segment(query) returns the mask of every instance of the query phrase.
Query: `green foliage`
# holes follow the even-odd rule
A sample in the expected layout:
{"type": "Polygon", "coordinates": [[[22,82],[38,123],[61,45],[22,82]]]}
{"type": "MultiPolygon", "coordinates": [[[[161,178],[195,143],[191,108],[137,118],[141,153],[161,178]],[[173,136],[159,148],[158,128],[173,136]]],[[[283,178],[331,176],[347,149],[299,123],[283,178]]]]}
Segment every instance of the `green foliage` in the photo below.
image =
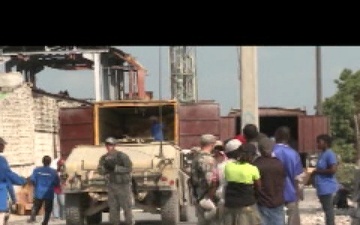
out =
{"type": "Polygon", "coordinates": [[[343,184],[344,186],[350,190],[353,190],[354,186],[354,181],[355,175],[356,165],[351,163],[342,163],[337,167],[336,177],[339,183],[343,184]]]}
{"type": "Polygon", "coordinates": [[[355,151],[354,144],[356,139],[355,134],[355,130],[354,115],[360,113],[360,70],[354,73],[348,69],[344,69],[339,78],[334,81],[337,86],[338,91],[332,97],[325,99],[323,104],[324,114],[330,116],[331,130],[331,134],[336,140],[334,149],[342,158],[344,162],[354,162],[355,151]]]}
{"type": "Polygon", "coordinates": [[[354,144],[348,143],[346,143],[344,139],[336,139],[336,140],[333,145],[332,148],[335,153],[340,156],[342,162],[349,163],[355,163],[356,159],[354,144]]]}

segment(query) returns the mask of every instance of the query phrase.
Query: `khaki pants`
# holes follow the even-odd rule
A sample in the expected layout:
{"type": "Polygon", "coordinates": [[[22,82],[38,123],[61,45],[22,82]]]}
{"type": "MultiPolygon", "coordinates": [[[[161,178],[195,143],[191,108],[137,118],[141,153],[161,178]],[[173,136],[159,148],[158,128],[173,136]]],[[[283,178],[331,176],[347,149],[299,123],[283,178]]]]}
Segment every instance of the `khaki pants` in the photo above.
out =
{"type": "Polygon", "coordinates": [[[261,223],[261,218],[256,204],[253,205],[244,207],[234,208],[227,208],[227,206],[224,210],[223,223],[225,225],[260,225],[261,223]]]}

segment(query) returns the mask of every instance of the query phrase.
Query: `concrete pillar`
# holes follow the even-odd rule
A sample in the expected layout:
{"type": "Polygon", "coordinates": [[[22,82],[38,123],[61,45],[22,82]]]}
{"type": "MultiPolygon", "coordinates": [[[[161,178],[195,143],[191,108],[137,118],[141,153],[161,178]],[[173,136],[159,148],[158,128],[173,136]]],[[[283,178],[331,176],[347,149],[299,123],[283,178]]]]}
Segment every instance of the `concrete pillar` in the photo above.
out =
{"type": "Polygon", "coordinates": [[[125,76],[123,71],[121,70],[117,70],[117,80],[118,84],[116,85],[118,85],[119,99],[124,99],[125,97],[125,80],[124,76],[125,76]]]}
{"type": "Polygon", "coordinates": [[[137,83],[138,91],[138,95],[140,99],[144,99],[146,95],[145,90],[145,76],[146,72],[142,69],[141,69],[137,71],[137,83]]]}
{"type": "Polygon", "coordinates": [[[240,55],[240,87],[241,95],[240,93],[241,116],[241,131],[246,124],[255,124],[259,128],[258,98],[258,85],[257,62],[257,47],[253,46],[242,46],[240,50],[241,50],[240,55]]]}
{"type": "Polygon", "coordinates": [[[109,94],[110,100],[117,100],[117,96],[116,83],[116,76],[115,71],[114,69],[110,69],[108,70],[109,86],[109,94]]]}
{"type": "Polygon", "coordinates": [[[110,100],[110,90],[109,85],[110,87],[109,80],[109,75],[110,77],[109,70],[107,69],[102,69],[103,86],[103,100],[110,100]]]}
{"type": "Polygon", "coordinates": [[[95,95],[95,99],[96,101],[100,101],[103,100],[102,89],[103,82],[102,81],[102,73],[100,57],[100,53],[94,53],[94,77],[95,95]]]}

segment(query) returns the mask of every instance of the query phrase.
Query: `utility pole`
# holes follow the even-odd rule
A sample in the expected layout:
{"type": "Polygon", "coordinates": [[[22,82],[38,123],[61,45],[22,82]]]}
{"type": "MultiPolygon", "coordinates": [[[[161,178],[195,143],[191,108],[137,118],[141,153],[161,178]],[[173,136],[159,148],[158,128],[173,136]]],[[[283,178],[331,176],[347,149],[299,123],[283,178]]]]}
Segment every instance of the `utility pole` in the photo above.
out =
{"type": "Polygon", "coordinates": [[[320,46],[316,46],[316,94],[317,98],[316,109],[317,107],[316,114],[319,115],[323,115],[322,102],[322,83],[321,64],[321,48],[320,46]]]}
{"type": "Polygon", "coordinates": [[[255,124],[259,128],[258,98],[258,85],[257,62],[257,46],[240,46],[240,55],[239,59],[240,67],[240,89],[241,93],[240,95],[241,117],[241,131],[246,124],[255,124]]]}

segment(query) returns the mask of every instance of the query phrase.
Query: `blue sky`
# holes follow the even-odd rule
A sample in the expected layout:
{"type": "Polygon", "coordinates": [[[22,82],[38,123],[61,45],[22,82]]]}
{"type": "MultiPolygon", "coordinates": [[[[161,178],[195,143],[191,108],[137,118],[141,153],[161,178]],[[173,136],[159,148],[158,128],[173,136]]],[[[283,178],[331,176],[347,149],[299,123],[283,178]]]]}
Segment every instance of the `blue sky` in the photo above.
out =
{"type": "MultiPolygon", "coordinates": [[[[316,101],[316,86],[315,47],[266,47],[258,47],[259,106],[298,108],[305,108],[309,114],[313,114],[316,101]]],[[[197,47],[197,68],[199,99],[204,100],[214,100],[220,104],[222,115],[226,115],[231,108],[240,108],[240,84],[238,78],[238,61],[236,47],[226,46],[218,46],[204,47],[197,47]]],[[[81,98],[94,98],[93,71],[62,71],[51,69],[47,69],[38,74],[38,86],[47,91],[56,93],[61,90],[67,89],[71,96],[81,98]]],[[[322,47],[322,64],[323,94],[324,98],[331,96],[337,91],[333,80],[338,78],[341,71],[345,68],[355,71],[360,69],[360,47],[322,47]]],[[[154,92],[154,97],[159,99],[159,46],[120,46],[119,48],[133,55],[142,65],[148,69],[148,75],[146,79],[146,90],[154,92]]],[[[169,99],[171,95],[170,90],[170,76],[168,58],[168,47],[162,46],[161,74],[163,79],[161,83],[162,99],[169,99]]]]}

